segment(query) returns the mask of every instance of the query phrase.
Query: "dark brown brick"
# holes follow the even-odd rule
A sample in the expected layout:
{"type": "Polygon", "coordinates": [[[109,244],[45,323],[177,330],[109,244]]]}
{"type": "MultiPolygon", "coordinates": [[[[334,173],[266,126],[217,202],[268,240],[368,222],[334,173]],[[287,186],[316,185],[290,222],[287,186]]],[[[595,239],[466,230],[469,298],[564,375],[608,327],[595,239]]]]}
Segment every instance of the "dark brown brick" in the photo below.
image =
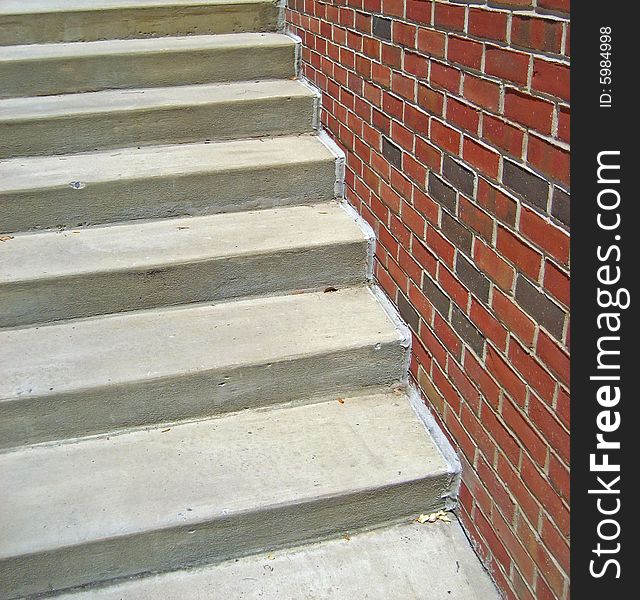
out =
{"type": "Polygon", "coordinates": [[[452,308],[451,323],[454,329],[469,346],[475,351],[478,356],[482,357],[483,355],[485,339],[482,335],[458,307],[454,305],[452,308]]]}
{"type": "Polygon", "coordinates": [[[570,226],[570,196],[560,188],[555,187],[552,194],[551,214],[557,219],[565,225],[570,226]]]}
{"type": "Polygon", "coordinates": [[[394,166],[398,169],[402,171],[402,150],[387,138],[383,136],[382,145],[382,153],[385,158],[394,166]]]}
{"type": "Polygon", "coordinates": [[[445,183],[436,175],[432,172],[429,173],[428,190],[431,197],[442,205],[455,215],[457,208],[456,191],[445,183]]]}
{"type": "Polygon", "coordinates": [[[377,16],[373,15],[373,35],[379,38],[384,40],[391,41],[391,28],[392,20],[377,16]]]}
{"type": "Polygon", "coordinates": [[[402,293],[398,293],[397,304],[401,316],[404,320],[414,332],[418,333],[419,329],[419,323],[420,319],[419,315],[407,299],[402,293]]]}
{"type": "Polygon", "coordinates": [[[490,284],[489,280],[462,255],[458,254],[456,266],[456,273],[467,288],[481,300],[486,303],[489,298],[490,284]]]}
{"type": "Polygon", "coordinates": [[[565,314],[563,310],[555,304],[537,288],[532,284],[523,276],[519,273],[516,284],[515,297],[524,310],[553,335],[559,341],[562,337],[565,314]]]}
{"type": "Polygon", "coordinates": [[[457,220],[445,211],[442,214],[441,229],[444,235],[460,249],[470,255],[473,234],[457,220]]]}
{"type": "Polygon", "coordinates": [[[547,211],[549,185],[547,181],[518,165],[508,160],[504,160],[503,173],[503,183],[520,197],[524,202],[541,210],[547,211]]]}
{"type": "Polygon", "coordinates": [[[450,300],[446,294],[441,290],[429,276],[425,273],[423,276],[422,289],[429,300],[438,311],[446,318],[447,320],[450,306],[450,300]]]}
{"type": "Polygon", "coordinates": [[[443,174],[446,179],[453,184],[455,188],[462,192],[469,197],[474,197],[474,188],[475,176],[473,172],[463,167],[449,156],[445,154],[443,161],[443,174]]]}

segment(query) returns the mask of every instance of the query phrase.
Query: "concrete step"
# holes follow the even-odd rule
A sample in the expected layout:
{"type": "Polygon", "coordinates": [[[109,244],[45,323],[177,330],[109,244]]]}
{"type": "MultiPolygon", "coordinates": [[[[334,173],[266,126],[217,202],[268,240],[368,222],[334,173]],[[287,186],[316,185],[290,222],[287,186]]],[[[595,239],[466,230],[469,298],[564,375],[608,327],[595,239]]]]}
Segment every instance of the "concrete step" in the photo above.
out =
{"type": "Polygon", "coordinates": [[[317,96],[311,89],[296,80],[265,80],[259,81],[172,87],[104,91],[41,97],[0,99],[0,158],[23,156],[74,153],[127,146],[184,143],[208,140],[313,133],[317,96]]]}
{"type": "Polygon", "coordinates": [[[0,523],[0,598],[11,598],[126,576],[222,560],[369,527],[443,507],[454,476],[405,396],[391,393],[292,407],[236,413],[227,417],[62,444],[42,446],[0,455],[0,479],[4,492],[0,523]]]}
{"type": "Polygon", "coordinates": [[[336,158],[316,136],[284,137],[275,138],[122,149],[116,151],[49,157],[18,158],[0,161],[0,229],[4,232],[25,231],[33,228],[68,227],[134,219],[186,215],[197,215],[273,207],[280,205],[322,202],[333,198],[336,178],[336,158]]]}
{"type": "Polygon", "coordinates": [[[84,41],[118,38],[133,38],[213,34],[254,31],[274,31],[278,26],[278,2],[271,0],[147,0],[143,2],[139,0],[28,0],[1,0],[0,5],[0,46],[5,45],[84,41]]]}
{"type": "Polygon", "coordinates": [[[500,596],[471,547],[459,523],[454,520],[450,525],[439,521],[432,524],[405,523],[295,548],[254,555],[212,566],[179,571],[126,581],[112,585],[59,596],[58,600],[207,600],[215,599],[280,600],[358,599],[381,600],[500,600],[500,596]]]}
{"type": "Polygon", "coordinates": [[[27,328],[0,330],[0,446],[8,447],[116,430],[128,427],[211,416],[218,413],[335,393],[340,394],[368,386],[392,385],[405,377],[409,331],[395,322],[369,288],[363,287],[330,292],[307,293],[126,313],[27,328]]]}
{"type": "Polygon", "coordinates": [[[197,302],[217,301],[244,296],[365,284],[372,241],[337,202],[317,205],[290,207],[198,217],[137,222],[118,225],[34,234],[16,234],[14,238],[0,245],[0,327],[10,327],[78,317],[197,302]]]}
{"type": "Polygon", "coordinates": [[[126,88],[155,87],[262,79],[286,79],[295,76],[295,43],[290,37],[275,33],[244,33],[240,34],[190,36],[142,39],[11,46],[0,47],[0,97],[38,96],[126,88]]]}

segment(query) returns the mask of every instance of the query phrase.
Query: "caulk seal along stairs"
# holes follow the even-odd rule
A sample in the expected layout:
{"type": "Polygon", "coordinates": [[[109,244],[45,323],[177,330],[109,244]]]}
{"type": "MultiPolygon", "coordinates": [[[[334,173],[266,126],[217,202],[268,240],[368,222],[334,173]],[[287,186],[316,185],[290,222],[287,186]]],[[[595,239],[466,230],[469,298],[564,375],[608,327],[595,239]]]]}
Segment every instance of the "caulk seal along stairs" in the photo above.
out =
{"type": "MultiPolygon", "coordinates": [[[[0,599],[78,593],[98,598],[135,576],[131,598],[156,597],[157,576],[207,563],[214,579],[222,561],[399,522],[415,514],[444,507],[455,491],[456,467],[442,455],[406,393],[409,333],[370,281],[373,235],[335,195],[342,179],[340,154],[316,129],[319,96],[295,76],[296,41],[276,31],[279,6],[264,0],[73,0],[0,1],[0,446],[0,599]]],[[[196,597],[204,574],[187,571],[183,598],[196,597]]],[[[375,537],[363,551],[380,552],[375,537]]]]}

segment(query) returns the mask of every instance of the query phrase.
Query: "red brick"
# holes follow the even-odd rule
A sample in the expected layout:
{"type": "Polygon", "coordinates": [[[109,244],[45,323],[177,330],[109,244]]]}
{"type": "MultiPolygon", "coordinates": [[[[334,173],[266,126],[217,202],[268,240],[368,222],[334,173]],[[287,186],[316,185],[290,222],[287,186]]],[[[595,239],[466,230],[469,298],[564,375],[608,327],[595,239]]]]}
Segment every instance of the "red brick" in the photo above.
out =
{"type": "Polygon", "coordinates": [[[461,75],[460,71],[454,68],[435,62],[431,62],[430,82],[431,84],[445,89],[451,92],[458,93],[460,87],[461,75]]]}
{"type": "Polygon", "coordinates": [[[426,141],[416,136],[415,151],[416,158],[430,168],[439,172],[441,161],[441,151],[426,141]]]}
{"type": "MultiPolygon", "coordinates": [[[[520,217],[520,229],[521,233],[547,253],[558,260],[561,264],[567,264],[569,259],[570,240],[568,234],[562,229],[552,224],[547,220],[542,218],[535,212],[523,206],[520,217]]],[[[532,277],[537,278],[537,273],[534,277],[532,269],[531,273],[532,277]]]]}
{"type": "Polygon", "coordinates": [[[413,201],[415,208],[429,220],[433,224],[437,224],[440,212],[439,205],[420,189],[416,186],[413,190],[413,201]]]}
{"type": "Polygon", "coordinates": [[[497,348],[503,351],[506,349],[507,331],[501,323],[497,320],[479,303],[474,299],[472,299],[470,317],[473,322],[484,335],[495,344],[497,348]]]}
{"type": "Polygon", "coordinates": [[[474,103],[482,107],[493,111],[497,111],[499,107],[500,93],[500,86],[494,82],[476,77],[470,74],[465,74],[463,93],[464,97],[474,103]]]}
{"type": "Polygon", "coordinates": [[[565,499],[568,503],[570,499],[570,473],[568,468],[552,453],[550,456],[548,474],[549,472],[549,481],[552,486],[560,495],[560,496],[565,499]]]}
{"type": "Polygon", "coordinates": [[[493,235],[494,223],[490,216],[482,211],[465,197],[461,195],[459,202],[459,217],[490,244],[493,235]]]}
{"type": "Polygon", "coordinates": [[[396,20],[393,23],[393,34],[392,36],[393,42],[413,48],[415,47],[416,33],[417,27],[413,25],[396,20]]]}
{"type": "Polygon", "coordinates": [[[453,154],[458,154],[458,150],[460,145],[460,140],[461,136],[459,132],[435,119],[431,119],[430,129],[431,139],[437,145],[453,154]]]}
{"type": "Polygon", "coordinates": [[[458,63],[476,69],[480,70],[482,62],[483,50],[483,46],[481,43],[467,39],[453,36],[449,36],[447,51],[447,59],[451,62],[458,63]]]}
{"type": "Polygon", "coordinates": [[[520,158],[522,154],[524,135],[523,131],[504,121],[494,117],[485,114],[483,121],[483,139],[500,148],[513,156],[520,158]]]}
{"type": "Polygon", "coordinates": [[[413,52],[405,51],[404,58],[405,71],[414,75],[422,79],[426,79],[428,72],[428,60],[426,57],[413,52]]]}
{"type": "MultiPolygon", "coordinates": [[[[434,382],[439,392],[444,396],[446,402],[455,414],[459,412],[462,400],[457,391],[451,384],[442,371],[434,364],[432,369],[434,382]]],[[[468,451],[470,450],[473,459],[473,443],[467,438],[468,451]]],[[[443,322],[436,314],[436,321],[443,322]]]]}
{"type": "Polygon", "coordinates": [[[466,308],[469,296],[469,293],[465,287],[459,282],[458,278],[454,276],[445,268],[441,266],[438,273],[439,273],[438,281],[448,297],[450,297],[459,307],[466,308]]]}
{"type": "Polygon", "coordinates": [[[497,471],[500,478],[504,481],[515,498],[519,509],[529,519],[533,522],[537,523],[540,515],[540,507],[537,501],[523,483],[519,470],[513,467],[509,461],[499,454],[497,471]]]}
{"type": "Polygon", "coordinates": [[[533,66],[533,70],[532,89],[569,101],[570,97],[570,75],[569,66],[565,64],[542,60],[535,58],[533,66]]]}
{"type": "MultiPolygon", "coordinates": [[[[502,384],[505,390],[520,406],[524,406],[526,395],[526,388],[525,384],[521,379],[496,350],[487,344],[486,364],[492,374],[498,382],[502,384]]],[[[514,430],[515,435],[519,433],[514,430]]]]}
{"type": "Polygon", "coordinates": [[[514,15],[512,20],[511,41],[513,45],[529,48],[536,50],[559,54],[561,50],[563,27],[561,21],[520,15],[514,15]]]}
{"type": "Polygon", "coordinates": [[[569,546],[566,540],[566,532],[561,533],[556,527],[554,523],[544,515],[541,531],[541,536],[542,540],[563,569],[565,573],[569,573],[569,565],[570,561],[569,552],[569,546]]]}
{"type": "Polygon", "coordinates": [[[402,65],[402,57],[403,53],[401,48],[397,46],[392,45],[383,43],[381,53],[381,60],[384,65],[397,69],[401,69],[402,65]]]}
{"type": "Polygon", "coordinates": [[[570,362],[568,354],[553,341],[545,332],[540,330],[536,347],[536,352],[541,361],[564,383],[570,385],[570,362]]]}
{"type": "Polygon", "coordinates": [[[479,178],[478,182],[477,199],[478,203],[488,212],[503,222],[509,225],[515,225],[516,213],[517,205],[514,199],[508,196],[492,185],[483,178],[479,178]]]}
{"type": "Polygon", "coordinates": [[[494,290],[492,301],[492,307],[495,313],[498,317],[511,331],[517,335],[524,344],[528,347],[532,347],[535,330],[535,323],[513,302],[506,296],[497,290],[494,290]]]}
{"type": "Polygon", "coordinates": [[[547,449],[547,445],[540,435],[523,415],[519,409],[509,401],[504,401],[502,413],[506,424],[526,449],[535,461],[539,464],[545,460],[547,449]]]}
{"type": "Polygon", "coordinates": [[[552,178],[557,180],[568,186],[570,183],[570,156],[568,151],[553,144],[545,140],[533,135],[529,137],[527,155],[527,160],[530,165],[552,178]]]}
{"type": "Polygon", "coordinates": [[[496,245],[498,251],[515,265],[518,270],[528,275],[535,281],[537,281],[539,274],[542,261],[542,256],[535,250],[520,239],[515,236],[509,231],[502,227],[498,227],[498,231],[496,245]]]}
{"type": "Polygon", "coordinates": [[[417,133],[426,134],[428,131],[428,124],[429,118],[427,114],[411,105],[407,104],[405,107],[404,116],[404,121],[405,125],[417,133]]]}
{"type": "Polygon", "coordinates": [[[415,80],[399,73],[392,73],[391,88],[393,92],[413,102],[415,99],[415,94],[416,84],[415,80]]]}
{"type": "Polygon", "coordinates": [[[493,46],[487,46],[485,52],[485,72],[490,75],[518,83],[523,84],[527,83],[529,60],[528,55],[493,46]]]}
{"type": "Polygon", "coordinates": [[[387,15],[402,17],[404,16],[404,0],[383,0],[383,13],[387,15]]]}
{"type": "Polygon", "coordinates": [[[440,32],[429,29],[419,28],[417,34],[417,49],[421,52],[437,57],[444,58],[445,52],[445,42],[446,38],[445,34],[440,32]]]}
{"type": "Polygon", "coordinates": [[[550,404],[554,396],[556,384],[556,380],[537,362],[535,358],[526,352],[516,341],[512,340],[509,346],[509,357],[511,364],[522,376],[530,387],[534,389],[541,397],[550,404]]]}
{"type": "Polygon", "coordinates": [[[570,9],[570,0],[538,0],[538,6],[541,8],[556,11],[562,12],[569,13],[570,9]]]}
{"type": "Polygon", "coordinates": [[[498,256],[494,250],[488,246],[482,243],[476,243],[474,246],[474,258],[478,267],[501,288],[506,291],[510,291],[514,282],[515,271],[508,263],[498,256]]]}
{"type": "MultiPolygon", "coordinates": [[[[524,482],[545,509],[552,517],[560,529],[562,529],[567,534],[569,530],[569,515],[565,505],[555,492],[548,482],[546,475],[542,474],[539,468],[528,457],[523,456],[521,471],[524,482]]],[[[566,442],[568,446],[568,433],[566,442]]]]}
{"type": "Polygon", "coordinates": [[[545,264],[544,288],[549,292],[557,299],[561,301],[565,306],[569,306],[570,298],[570,284],[569,277],[553,263],[547,260],[545,264]]]}
{"type": "Polygon", "coordinates": [[[451,124],[476,134],[479,126],[480,112],[476,109],[455,99],[450,97],[447,103],[447,109],[446,118],[451,124]]]}
{"type": "Polygon", "coordinates": [[[424,24],[431,24],[431,12],[432,2],[428,2],[423,0],[406,0],[406,18],[409,20],[424,24]]]}
{"type": "Polygon", "coordinates": [[[444,98],[444,94],[438,91],[432,89],[425,84],[419,83],[418,90],[418,105],[432,114],[438,116],[442,116],[443,112],[444,98]]]}
{"type": "MultiPolygon", "coordinates": [[[[471,381],[467,375],[454,360],[449,360],[447,367],[447,372],[451,380],[473,412],[477,414],[480,407],[480,394],[475,384],[471,381]]],[[[470,433],[474,433],[470,430],[469,428],[470,433]]]]}
{"type": "Polygon", "coordinates": [[[508,87],[505,94],[505,115],[506,117],[547,135],[551,133],[553,109],[553,104],[544,100],[522,93],[508,87]]]}
{"type": "Polygon", "coordinates": [[[558,138],[563,141],[568,142],[570,141],[570,111],[568,107],[564,106],[560,106],[558,113],[558,138]]]}
{"type": "Polygon", "coordinates": [[[506,41],[507,19],[507,12],[489,11],[483,8],[469,8],[468,29],[470,34],[481,38],[502,41],[506,41]]]}
{"type": "Polygon", "coordinates": [[[498,175],[500,160],[500,155],[489,148],[479,143],[472,139],[465,137],[463,141],[463,159],[477,168],[482,173],[495,179],[498,175]]]}
{"type": "Polygon", "coordinates": [[[438,2],[435,6],[434,25],[447,30],[448,31],[463,31],[465,19],[465,8],[462,6],[458,6],[449,4],[445,4],[438,2]]]}
{"type": "Polygon", "coordinates": [[[403,103],[401,99],[394,96],[386,92],[385,92],[383,96],[383,110],[389,115],[401,121],[403,120],[403,103]]]}

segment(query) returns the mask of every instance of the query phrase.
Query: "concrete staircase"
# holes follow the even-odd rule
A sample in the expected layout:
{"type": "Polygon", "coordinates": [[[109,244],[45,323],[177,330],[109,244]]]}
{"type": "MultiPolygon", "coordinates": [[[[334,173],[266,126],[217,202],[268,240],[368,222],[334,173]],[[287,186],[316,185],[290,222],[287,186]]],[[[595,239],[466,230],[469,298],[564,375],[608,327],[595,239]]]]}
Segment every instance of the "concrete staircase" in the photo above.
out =
{"type": "Polygon", "coordinates": [[[340,201],[343,158],[317,129],[318,94],[296,78],[296,41],[276,32],[280,8],[270,0],[0,0],[0,498],[0,597],[141,598],[490,598],[494,592],[455,525],[412,525],[415,515],[451,506],[457,477],[456,460],[446,459],[425,426],[425,415],[405,389],[410,334],[371,282],[372,233],[340,201]],[[417,578],[416,559],[421,569],[440,570],[436,581],[417,578]],[[345,561],[361,565],[358,574],[344,568],[345,561]],[[368,587],[359,597],[355,582],[368,587]]]}

